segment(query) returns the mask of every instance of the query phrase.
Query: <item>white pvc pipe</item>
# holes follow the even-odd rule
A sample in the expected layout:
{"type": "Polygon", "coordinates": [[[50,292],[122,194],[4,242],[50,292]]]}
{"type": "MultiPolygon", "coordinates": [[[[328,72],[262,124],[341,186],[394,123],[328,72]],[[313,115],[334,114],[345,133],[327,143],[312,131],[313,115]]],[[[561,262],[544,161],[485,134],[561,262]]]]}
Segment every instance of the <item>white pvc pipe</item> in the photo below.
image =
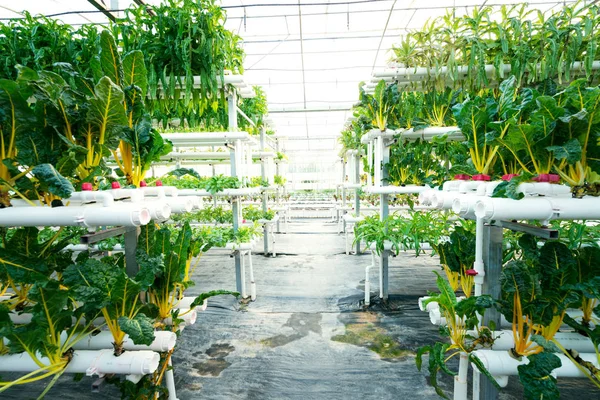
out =
{"type": "Polygon", "coordinates": [[[190,147],[206,145],[212,145],[216,143],[223,145],[227,143],[232,143],[237,140],[249,140],[250,138],[249,134],[245,132],[201,132],[195,133],[189,132],[191,133],[177,133],[161,134],[163,138],[172,142],[175,147],[190,147]]]}
{"type": "Polygon", "coordinates": [[[105,192],[111,193],[115,200],[119,199],[123,199],[130,198],[132,202],[141,202],[144,198],[144,193],[139,191],[137,188],[135,189],[119,188],[117,189],[111,189],[105,192]]]}
{"type": "Polygon", "coordinates": [[[114,198],[111,192],[104,191],[82,191],[78,192],[72,192],[70,197],[63,199],[65,203],[72,201],[76,201],[84,203],[95,202],[101,202],[103,207],[110,207],[114,205],[114,198]]]}
{"type": "Polygon", "coordinates": [[[476,218],[476,237],[475,254],[475,258],[473,268],[477,273],[474,277],[475,290],[474,293],[475,296],[482,296],[482,288],[484,281],[485,275],[485,271],[483,259],[483,250],[484,220],[481,218],[476,218]]]}
{"type": "MultiPolygon", "coordinates": [[[[581,353],[595,353],[594,343],[587,337],[575,332],[558,332],[554,335],[554,339],[558,341],[565,349],[571,349],[581,353]]],[[[508,330],[504,330],[502,331],[496,331],[492,332],[492,335],[494,342],[491,349],[496,351],[513,349],[515,347],[513,332],[508,330]]],[[[468,334],[475,337],[477,332],[469,330],[468,334]]]]}
{"type": "Polygon", "coordinates": [[[365,193],[378,194],[416,194],[432,189],[428,186],[411,185],[401,186],[393,186],[378,186],[366,187],[365,193]]]}
{"type": "MultiPolygon", "coordinates": [[[[154,341],[149,345],[135,345],[128,335],[125,335],[123,343],[123,348],[128,351],[141,350],[149,350],[159,352],[163,352],[172,350],[176,343],[177,336],[174,332],[164,331],[156,331],[154,341]]],[[[110,331],[102,331],[96,334],[89,334],[72,347],[76,350],[93,350],[112,349],[113,345],[114,339],[110,331]]],[[[64,331],[61,335],[61,339],[63,342],[67,340],[68,334],[64,331]]]]}
{"type": "MultiPolygon", "coordinates": [[[[68,373],[84,373],[88,376],[96,375],[115,374],[128,375],[132,374],[139,375],[146,375],[155,372],[159,365],[160,357],[158,353],[149,350],[131,351],[127,351],[116,358],[113,348],[103,350],[75,350],[72,355],[72,359],[67,366],[65,372],[68,373]]],[[[35,363],[27,353],[0,355],[0,371],[5,372],[32,372],[38,370],[39,366],[35,363]]],[[[45,365],[52,364],[48,358],[39,356],[39,360],[45,365]]]]}
{"type": "Polygon", "coordinates": [[[483,181],[463,181],[459,184],[458,188],[458,192],[462,194],[477,192],[478,188],[481,187],[485,187],[487,186],[489,182],[483,181]]]}
{"type": "MultiPolygon", "coordinates": [[[[177,308],[184,309],[189,309],[191,305],[191,303],[197,298],[193,296],[184,296],[177,304],[177,308]]],[[[205,311],[207,308],[208,303],[208,299],[205,299],[202,305],[200,306],[195,307],[195,310],[200,311],[205,311]]]]}
{"type": "MultiPolygon", "coordinates": [[[[425,311],[429,312],[434,309],[439,309],[439,303],[435,301],[431,301],[425,305],[425,302],[431,298],[431,296],[424,296],[419,298],[418,299],[418,304],[420,311],[425,311]]],[[[460,301],[467,298],[463,296],[459,296],[455,298],[458,300],[456,301],[460,301]]]]}
{"type": "MultiPolygon", "coordinates": [[[[524,356],[520,362],[514,358],[506,351],[482,350],[477,350],[473,352],[481,361],[487,370],[494,376],[511,376],[518,375],[518,366],[528,364],[529,360],[524,356]]],[[[552,375],[558,377],[581,378],[586,377],[568,357],[562,354],[556,354],[560,359],[562,366],[552,371],[552,375]]],[[[599,368],[598,358],[595,353],[579,353],[579,357],[588,362],[592,363],[597,368],[599,368]]]]}
{"type": "Polygon", "coordinates": [[[169,204],[164,200],[158,200],[150,201],[146,200],[142,203],[126,202],[122,202],[118,203],[119,207],[123,207],[125,209],[132,209],[134,210],[142,206],[147,209],[150,214],[152,220],[160,222],[168,220],[171,215],[172,210],[169,204]]]}
{"type": "Polygon", "coordinates": [[[537,198],[526,198],[521,200],[517,200],[502,198],[480,198],[475,207],[475,213],[478,218],[482,218],[486,220],[538,220],[542,221],[559,220],[600,219],[600,198],[594,197],[585,197],[581,199],[573,198],[551,197],[539,197],[537,198]]]}
{"type": "Polygon", "coordinates": [[[165,372],[165,380],[168,392],[168,400],[178,400],[177,396],[176,395],[176,390],[174,378],[174,374],[172,364],[172,357],[168,357],[168,367],[166,371],[165,372]]]}
{"type": "Polygon", "coordinates": [[[467,400],[468,384],[467,380],[468,378],[468,367],[469,369],[468,354],[465,352],[460,352],[459,367],[458,374],[454,378],[454,400],[467,400]]]}
{"type": "Polygon", "coordinates": [[[0,226],[83,226],[87,227],[106,226],[136,226],[145,225],[149,223],[151,219],[150,213],[145,207],[129,208],[115,206],[113,207],[57,207],[53,208],[47,207],[12,207],[0,209],[0,226]]]}
{"type": "Polygon", "coordinates": [[[375,256],[375,252],[371,252],[371,264],[368,265],[365,269],[365,294],[364,292],[365,298],[364,296],[366,306],[370,305],[370,271],[376,264],[378,262],[375,256]]]}
{"type": "Polygon", "coordinates": [[[195,199],[187,197],[169,197],[165,199],[171,209],[172,213],[178,214],[179,213],[183,213],[190,212],[194,209],[195,199]]]}
{"type": "MultiPolygon", "coordinates": [[[[104,251],[106,250],[100,248],[98,245],[90,246],[86,244],[69,244],[63,249],[66,251],[81,252],[90,250],[91,251],[104,251]]],[[[123,252],[125,249],[120,245],[122,244],[116,244],[112,249],[107,251],[118,252],[123,252]]]]}
{"type": "MultiPolygon", "coordinates": [[[[197,312],[196,308],[192,309],[188,309],[180,308],[179,311],[179,315],[178,319],[182,319],[184,321],[181,325],[185,326],[189,326],[195,324],[197,317],[197,312]]],[[[168,317],[162,320],[165,325],[169,326],[173,325],[173,321],[172,317],[168,317]]]]}

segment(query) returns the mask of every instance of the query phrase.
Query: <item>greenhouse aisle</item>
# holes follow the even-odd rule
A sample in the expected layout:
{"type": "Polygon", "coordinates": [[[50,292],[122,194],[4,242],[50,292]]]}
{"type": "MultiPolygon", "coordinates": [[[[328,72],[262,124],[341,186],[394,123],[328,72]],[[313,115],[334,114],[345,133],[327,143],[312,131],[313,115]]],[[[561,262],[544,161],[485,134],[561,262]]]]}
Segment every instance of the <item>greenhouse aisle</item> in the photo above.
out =
{"type": "MultiPolygon", "coordinates": [[[[254,303],[240,304],[231,297],[211,298],[207,311],[200,313],[196,324],[184,330],[178,342],[178,349],[173,358],[179,400],[204,399],[304,399],[435,399],[439,398],[427,382],[427,371],[417,372],[414,360],[415,349],[424,344],[437,340],[437,328],[429,324],[428,315],[417,310],[417,298],[432,289],[432,271],[437,269],[437,259],[428,255],[417,258],[407,253],[391,259],[390,281],[392,297],[387,307],[375,305],[365,312],[362,308],[364,267],[370,260],[370,255],[348,256],[343,253],[344,237],[335,233],[336,225],[322,220],[292,222],[287,234],[277,235],[278,257],[269,259],[257,253],[254,259],[258,298],[254,303]]],[[[211,251],[202,258],[194,278],[197,284],[189,289],[189,295],[216,289],[235,289],[233,261],[222,253],[211,251]]],[[[64,376],[46,399],[116,399],[120,396],[113,386],[103,385],[97,394],[90,391],[91,379],[85,378],[75,385],[70,377],[64,376]]],[[[39,396],[41,384],[33,384],[3,393],[2,399],[30,399],[39,396]]],[[[575,399],[582,382],[571,386],[569,379],[561,379],[561,399],[575,399]]],[[[501,399],[521,399],[520,386],[514,378],[510,388],[501,394],[501,399]]],[[[452,381],[444,376],[441,384],[449,394],[452,390],[452,381]]]]}

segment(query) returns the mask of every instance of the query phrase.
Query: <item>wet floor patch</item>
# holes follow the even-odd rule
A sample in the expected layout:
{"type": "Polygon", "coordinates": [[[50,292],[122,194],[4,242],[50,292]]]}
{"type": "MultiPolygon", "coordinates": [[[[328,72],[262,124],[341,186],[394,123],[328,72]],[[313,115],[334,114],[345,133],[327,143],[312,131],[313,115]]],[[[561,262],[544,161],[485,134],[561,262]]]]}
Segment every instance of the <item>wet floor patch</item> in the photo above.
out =
{"type": "Polygon", "coordinates": [[[219,344],[214,344],[204,352],[200,352],[194,353],[194,356],[203,357],[204,360],[192,364],[193,367],[196,374],[200,376],[211,377],[218,377],[222,371],[229,367],[232,364],[224,358],[235,351],[235,347],[227,343],[217,343],[219,344]]]}
{"type": "Polygon", "coordinates": [[[398,339],[389,332],[381,322],[381,314],[373,312],[358,312],[354,313],[344,313],[340,314],[339,319],[345,326],[345,334],[337,335],[331,337],[332,341],[344,343],[367,348],[380,356],[382,360],[391,361],[397,361],[404,360],[414,355],[414,352],[403,347],[398,339]]]}
{"type": "Polygon", "coordinates": [[[321,322],[322,316],[318,313],[293,313],[282,327],[283,328],[291,328],[292,332],[288,334],[280,334],[262,340],[261,343],[266,346],[273,348],[283,346],[307,336],[311,331],[321,336],[322,332],[321,322]]]}

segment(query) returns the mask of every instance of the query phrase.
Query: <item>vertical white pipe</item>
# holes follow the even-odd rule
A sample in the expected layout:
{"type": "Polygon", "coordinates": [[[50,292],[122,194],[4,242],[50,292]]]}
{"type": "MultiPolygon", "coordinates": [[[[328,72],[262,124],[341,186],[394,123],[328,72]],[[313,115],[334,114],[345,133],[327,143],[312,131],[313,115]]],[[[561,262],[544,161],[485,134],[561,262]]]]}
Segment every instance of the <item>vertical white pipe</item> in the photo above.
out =
{"type": "Polygon", "coordinates": [[[253,269],[253,264],[251,251],[250,250],[247,252],[249,265],[250,279],[251,301],[255,301],[257,296],[256,289],[255,279],[253,269]]]}
{"type": "MultiPolygon", "coordinates": [[[[372,141],[369,141],[367,146],[368,148],[368,163],[370,171],[371,169],[372,169],[373,161],[373,145],[372,141]]],[[[372,184],[372,178],[371,171],[367,175],[367,186],[371,186],[372,184]]]]}
{"type": "Polygon", "coordinates": [[[484,220],[481,218],[476,218],[476,245],[475,254],[474,269],[478,274],[474,277],[475,287],[475,296],[482,296],[482,286],[484,281],[485,273],[483,259],[483,236],[484,220]]]}
{"type": "Polygon", "coordinates": [[[165,372],[165,379],[168,392],[168,400],[180,400],[177,398],[174,378],[174,374],[172,366],[172,362],[171,357],[169,357],[167,370],[165,372]]]}
{"type": "Polygon", "coordinates": [[[248,297],[247,294],[246,288],[245,269],[245,260],[244,253],[240,251],[239,253],[241,260],[241,288],[242,298],[244,299],[248,297]]]}
{"type": "MultiPolygon", "coordinates": [[[[374,258],[374,264],[375,262],[378,264],[379,274],[379,292],[380,290],[379,298],[383,300],[384,295],[383,290],[383,266],[381,262],[381,257],[375,257],[374,253],[372,253],[372,257],[374,258]]],[[[382,251],[386,251],[385,249],[382,251]]]]}
{"type": "Polygon", "coordinates": [[[469,367],[468,358],[468,354],[465,352],[461,352],[460,355],[459,365],[459,369],[458,374],[454,378],[454,400],[467,400],[468,384],[467,385],[468,371],[468,365],[469,367]]]}

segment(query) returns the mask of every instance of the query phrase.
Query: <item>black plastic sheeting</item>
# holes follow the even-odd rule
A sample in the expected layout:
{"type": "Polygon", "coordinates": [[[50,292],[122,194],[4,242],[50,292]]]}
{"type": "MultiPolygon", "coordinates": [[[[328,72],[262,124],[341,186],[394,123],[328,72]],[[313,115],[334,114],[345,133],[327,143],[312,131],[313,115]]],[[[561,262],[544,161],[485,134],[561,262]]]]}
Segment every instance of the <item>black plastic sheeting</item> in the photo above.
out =
{"type": "MultiPolygon", "coordinates": [[[[363,310],[364,268],[371,260],[369,255],[349,256],[343,254],[344,236],[333,235],[335,225],[321,222],[290,225],[299,232],[277,235],[277,249],[287,255],[270,258],[253,255],[258,297],[255,302],[241,304],[231,297],[210,298],[208,310],[199,314],[196,325],[184,329],[173,358],[179,400],[198,399],[304,399],[439,399],[428,383],[428,371],[418,372],[414,358],[417,347],[438,340],[438,329],[430,324],[428,314],[418,311],[417,298],[435,289],[433,271],[438,269],[437,260],[427,255],[416,258],[408,252],[390,260],[390,302],[379,304],[373,291],[373,306],[363,310]]],[[[188,290],[190,295],[216,289],[235,289],[234,261],[224,253],[211,252],[204,256],[194,276],[196,285],[188,290]]],[[[62,377],[46,399],[111,399],[120,397],[113,387],[102,386],[100,393],[90,393],[91,378],[85,378],[80,382],[73,382],[72,377],[62,377]]],[[[592,398],[599,393],[584,380],[561,379],[561,391],[563,399],[592,398]]],[[[43,384],[33,384],[10,390],[0,395],[2,399],[35,399],[43,389],[43,384]]],[[[501,395],[500,399],[522,399],[522,391],[517,378],[512,378],[509,386],[501,395]]],[[[443,377],[440,381],[451,398],[452,378],[443,377]]],[[[377,280],[373,270],[372,289],[376,290],[377,280]]]]}

